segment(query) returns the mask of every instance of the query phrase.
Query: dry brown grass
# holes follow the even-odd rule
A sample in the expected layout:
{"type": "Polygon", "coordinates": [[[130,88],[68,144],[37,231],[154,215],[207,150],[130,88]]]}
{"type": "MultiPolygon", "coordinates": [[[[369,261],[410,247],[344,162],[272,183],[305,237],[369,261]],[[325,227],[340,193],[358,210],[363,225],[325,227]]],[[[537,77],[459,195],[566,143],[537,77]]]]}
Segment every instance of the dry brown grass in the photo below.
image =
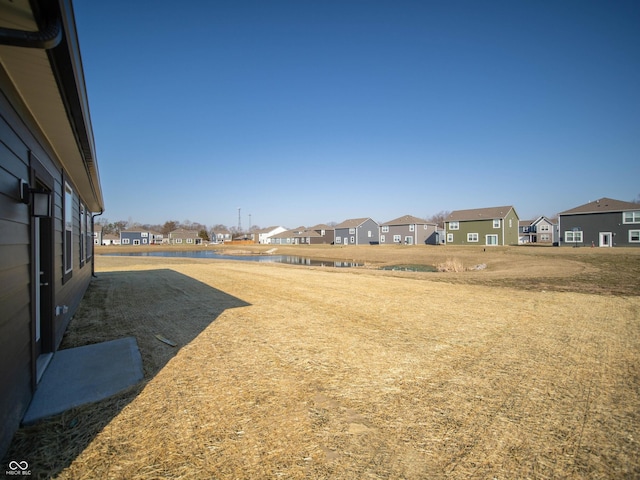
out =
{"type": "Polygon", "coordinates": [[[640,429],[640,298],[624,272],[631,268],[637,276],[639,252],[590,252],[585,249],[501,249],[488,252],[441,248],[302,248],[308,256],[366,261],[368,268],[346,270],[184,259],[97,257],[97,274],[64,340],[64,347],[135,335],[143,356],[145,380],[140,386],[104,402],[79,408],[19,432],[7,457],[28,460],[35,474],[67,479],[130,478],[633,478],[640,476],[638,433],[640,429]],[[449,256],[466,266],[487,263],[487,270],[459,273],[416,273],[376,271],[372,265],[444,262],[449,256]],[[604,295],[560,290],[585,275],[607,280],[603,265],[616,265],[624,278],[604,295]],[[168,347],[153,336],[159,333],[179,343],[177,348],[168,347]],[[534,281],[521,272],[527,265],[534,281]],[[634,265],[620,266],[630,258],[634,265]]]}

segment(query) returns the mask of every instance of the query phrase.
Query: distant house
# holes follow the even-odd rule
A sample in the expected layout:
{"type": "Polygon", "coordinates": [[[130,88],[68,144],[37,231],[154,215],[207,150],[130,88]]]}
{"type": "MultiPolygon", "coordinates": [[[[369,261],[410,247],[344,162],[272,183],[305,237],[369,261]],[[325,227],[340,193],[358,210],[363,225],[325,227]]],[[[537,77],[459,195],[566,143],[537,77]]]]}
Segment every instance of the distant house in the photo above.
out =
{"type": "Polygon", "coordinates": [[[370,218],[357,218],[346,220],[335,226],[334,241],[334,245],[370,245],[379,244],[380,238],[379,224],[370,218]]]}
{"type": "Polygon", "coordinates": [[[102,238],[103,234],[102,227],[101,225],[94,225],[93,237],[93,241],[94,245],[102,245],[102,238]]]}
{"type": "Polygon", "coordinates": [[[102,239],[101,241],[103,246],[116,245],[120,245],[120,237],[119,235],[111,234],[104,234],[106,235],[102,235],[102,239]]]}
{"type": "Polygon", "coordinates": [[[410,245],[415,244],[428,244],[437,245],[439,242],[437,227],[436,223],[431,223],[417,217],[409,215],[404,216],[391,220],[380,225],[380,243],[383,244],[387,243],[404,244],[410,245]]]}
{"type": "Polygon", "coordinates": [[[560,245],[573,246],[583,245],[603,247],[624,246],[640,246],[640,204],[628,202],[607,198],[602,198],[560,213],[559,217],[560,245]]]}
{"type": "Polygon", "coordinates": [[[304,226],[301,226],[296,228],[288,230],[272,235],[269,239],[269,244],[288,245],[295,245],[299,244],[306,243],[306,240],[304,236],[306,229],[304,226]]]}
{"type": "Polygon", "coordinates": [[[333,244],[335,237],[335,228],[331,226],[324,224],[318,224],[307,229],[308,232],[315,232],[315,235],[309,237],[309,244],[333,244]]]}
{"type": "Polygon", "coordinates": [[[159,245],[163,243],[164,239],[164,235],[162,233],[155,231],[151,231],[151,230],[147,233],[149,233],[149,243],[153,245],[159,245]]]}
{"type": "Polygon", "coordinates": [[[212,241],[214,241],[218,243],[222,243],[226,241],[231,241],[232,239],[232,235],[230,231],[228,229],[224,228],[218,228],[220,229],[215,229],[213,230],[213,234],[214,238],[212,238],[212,241]]]}
{"type": "Polygon", "coordinates": [[[270,239],[272,236],[286,231],[286,228],[281,226],[272,226],[267,228],[262,229],[252,232],[252,236],[255,241],[260,244],[266,244],[270,243],[270,239]]]}
{"type": "Polygon", "coordinates": [[[2,3],[0,18],[0,169],[0,413],[0,458],[4,454],[27,409],[54,354],[58,350],[66,329],[92,279],[94,255],[93,216],[105,209],[91,122],[78,37],[70,1],[29,0],[2,3]]]}
{"type": "Polygon", "coordinates": [[[168,236],[168,240],[169,244],[174,245],[187,246],[198,245],[202,245],[202,239],[197,231],[193,230],[188,230],[181,228],[169,232],[168,236]]]}
{"type": "Polygon", "coordinates": [[[122,230],[120,233],[120,244],[128,246],[130,245],[137,246],[141,245],[145,246],[150,244],[150,235],[147,230],[134,228],[132,229],[122,230]]]}
{"type": "Polygon", "coordinates": [[[486,246],[513,245],[518,244],[518,234],[519,220],[517,214],[512,206],[495,207],[453,211],[445,220],[446,243],[452,245],[482,245],[486,246]]]}
{"type": "Polygon", "coordinates": [[[519,236],[518,243],[521,244],[535,243],[544,244],[552,244],[556,242],[557,232],[556,233],[557,225],[552,220],[544,216],[541,216],[534,220],[524,220],[519,221],[519,236]]]}

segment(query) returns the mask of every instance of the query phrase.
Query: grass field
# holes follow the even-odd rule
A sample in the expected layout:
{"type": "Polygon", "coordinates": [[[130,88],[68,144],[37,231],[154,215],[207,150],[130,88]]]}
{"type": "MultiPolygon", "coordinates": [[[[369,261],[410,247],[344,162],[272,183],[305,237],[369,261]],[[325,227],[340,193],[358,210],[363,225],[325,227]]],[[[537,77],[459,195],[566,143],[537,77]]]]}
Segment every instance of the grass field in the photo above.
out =
{"type": "MultiPolygon", "coordinates": [[[[96,256],[96,275],[62,342],[64,348],[135,335],[143,357],[145,380],[135,388],[97,404],[78,408],[18,432],[6,458],[27,459],[35,476],[75,479],[114,478],[502,478],[640,478],[639,440],[640,422],[640,249],[615,249],[519,247],[491,249],[474,248],[381,246],[377,247],[279,247],[277,253],[364,262],[363,268],[342,269],[173,258],[96,256]],[[467,268],[483,264],[485,269],[435,273],[383,271],[378,266],[398,264],[437,265],[448,263],[467,268]],[[157,333],[178,343],[175,349],[157,340],[157,333]]],[[[269,247],[241,247],[244,253],[264,251],[269,247]]]]}

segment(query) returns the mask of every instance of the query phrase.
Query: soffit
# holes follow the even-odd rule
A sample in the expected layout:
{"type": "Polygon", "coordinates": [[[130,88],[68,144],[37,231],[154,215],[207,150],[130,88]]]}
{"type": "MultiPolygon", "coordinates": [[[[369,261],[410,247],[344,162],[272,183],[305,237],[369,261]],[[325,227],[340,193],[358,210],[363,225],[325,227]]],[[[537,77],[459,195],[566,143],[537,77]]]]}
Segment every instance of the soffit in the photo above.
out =
{"type": "MultiPolygon", "coordinates": [[[[89,179],[89,175],[67,112],[46,51],[41,49],[7,46],[1,45],[0,50],[0,63],[13,83],[15,88],[54,154],[90,210],[96,212],[102,210],[101,199],[96,198],[89,179]]],[[[9,6],[4,2],[0,2],[0,25],[4,27],[36,32],[38,28],[33,18],[27,0],[14,0],[9,6]]]]}

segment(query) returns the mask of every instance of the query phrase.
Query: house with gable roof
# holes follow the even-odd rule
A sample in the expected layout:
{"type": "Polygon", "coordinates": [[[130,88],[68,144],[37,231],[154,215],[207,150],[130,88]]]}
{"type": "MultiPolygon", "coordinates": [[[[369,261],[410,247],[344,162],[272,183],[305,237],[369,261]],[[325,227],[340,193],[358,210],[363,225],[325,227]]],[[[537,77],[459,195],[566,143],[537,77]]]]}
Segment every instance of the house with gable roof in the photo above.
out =
{"type": "Polygon", "coordinates": [[[557,241],[557,224],[547,217],[541,216],[533,220],[523,220],[519,221],[519,236],[518,243],[521,244],[535,243],[544,244],[552,244],[557,241]]]}
{"type": "Polygon", "coordinates": [[[582,245],[603,247],[624,246],[640,246],[640,204],[612,199],[604,197],[598,200],[587,203],[560,213],[558,222],[560,235],[559,244],[567,246],[578,246],[582,245]]]}
{"type": "Polygon", "coordinates": [[[495,207],[453,211],[445,220],[446,243],[452,245],[480,245],[485,246],[514,245],[518,244],[518,236],[519,218],[513,206],[501,206],[495,207]]]}
{"type": "Polygon", "coordinates": [[[286,231],[286,228],[279,226],[271,226],[266,228],[260,229],[251,233],[251,236],[253,240],[260,244],[269,244],[272,236],[286,231]]]}
{"type": "Polygon", "coordinates": [[[193,230],[187,230],[183,228],[179,228],[168,233],[168,240],[170,244],[175,245],[182,245],[180,246],[189,245],[202,245],[202,239],[197,231],[193,230]]]}
{"type": "Polygon", "coordinates": [[[380,225],[380,243],[383,244],[387,243],[404,244],[410,245],[415,244],[431,244],[436,245],[439,243],[437,225],[420,218],[409,215],[404,216],[391,220],[380,225]]]}
{"type": "Polygon", "coordinates": [[[379,224],[369,217],[363,218],[348,219],[335,226],[334,245],[375,245],[379,244],[380,240],[379,224]]]}

